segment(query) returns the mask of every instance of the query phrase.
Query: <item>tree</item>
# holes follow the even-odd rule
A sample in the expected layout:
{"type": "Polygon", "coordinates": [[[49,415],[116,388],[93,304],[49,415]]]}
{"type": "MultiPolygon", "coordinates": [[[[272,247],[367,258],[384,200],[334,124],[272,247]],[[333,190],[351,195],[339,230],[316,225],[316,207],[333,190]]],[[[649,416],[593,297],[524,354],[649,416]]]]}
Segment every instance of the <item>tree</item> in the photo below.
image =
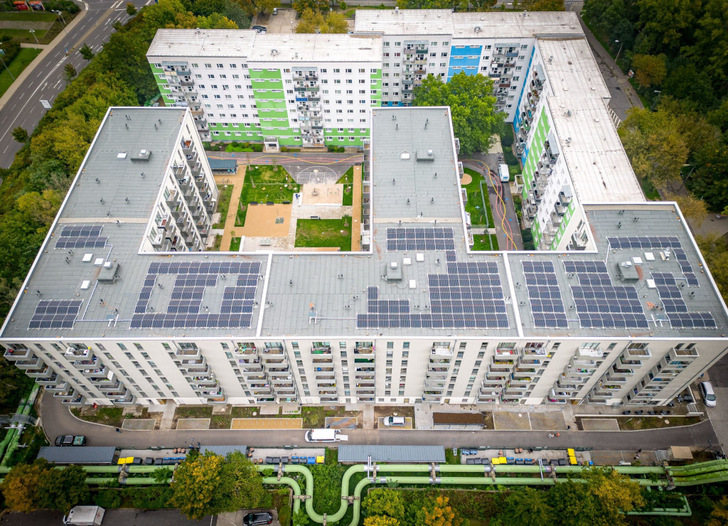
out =
{"type": "Polygon", "coordinates": [[[666,61],[666,57],[664,54],[658,55],[649,55],[635,54],[632,59],[632,67],[636,70],[635,75],[635,79],[642,87],[659,86],[664,80],[667,72],[666,61]]]}
{"type": "Polygon", "coordinates": [[[64,67],[64,74],[67,82],[70,83],[77,75],[77,71],[73,65],[69,63],[67,63],[64,67]]]}
{"type": "Polygon", "coordinates": [[[685,140],[680,131],[677,119],[667,111],[660,109],[656,112],[636,108],[628,111],[628,117],[619,128],[619,134],[637,177],[650,179],[657,187],[676,187],[681,184],[680,169],[687,161],[689,150],[685,140]]]}
{"type": "Polygon", "coordinates": [[[276,8],[280,6],[280,0],[256,0],[255,5],[259,13],[265,14],[269,14],[276,8]]]}
{"type": "Polygon", "coordinates": [[[28,131],[21,127],[16,127],[12,132],[13,139],[21,143],[26,143],[30,137],[28,131]]]}
{"type": "Polygon", "coordinates": [[[324,25],[321,26],[321,33],[336,34],[343,34],[348,32],[348,23],[343,13],[331,11],[326,17],[324,25]]]}
{"type": "Polygon", "coordinates": [[[37,460],[32,464],[19,464],[13,467],[6,476],[2,485],[2,490],[6,505],[11,509],[21,512],[27,513],[37,509],[41,498],[43,476],[45,471],[50,470],[50,465],[44,460],[37,460]]]}
{"type": "Polygon", "coordinates": [[[548,526],[556,522],[553,512],[547,501],[547,492],[527,487],[513,492],[508,497],[505,503],[505,508],[501,517],[504,525],[512,526],[548,526]]]}
{"type": "Polygon", "coordinates": [[[137,14],[137,9],[133,3],[129,1],[126,5],[126,11],[129,16],[133,16],[137,14]]]}
{"type": "Polygon", "coordinates": [[[728,241],[723,237],[714,233],[704,236],[696,236],[696,240],[709,269],[723,297],[728,297],[728,241]]]}
{"type": "Polygon", "coordinates": [[[197,17],[197,27],[204,29],[239,29],[236,23],[230,20],[220,13],[214,13],[208,16],[197,17]]]}
{"type": "Polygon", "coordinates": [[[400,521],[404,520],[405,512],[404,500],[401,493],[393,490],[382,488],[378,488],[369,492],[362,505],[368,516],[387,516],[400,521]]]}
{"type": "Polygon", "coordinates": [[[20,196],[17,200],[17,206],[20,211],[26,213],[26,215],[41,225],[41,229],[47,229],[53,221],[57,213],[64,196],[51,189],[45,189],[42,193],[36,192],[29,192],[20,196]]]}
{"type": "Polygon", "coordinates": [[[462,524],[462,520],[456,516],[455,512],[449,504],[449,497],[438,496],[432,501],[431,505],[422,508],[422,514],[423,524],[427,526],[458,526],[462,524]]]}
{"type": "Polygon", "coordinates": [[[298,14],[302,16],[307,9],[309,9],[314,12],[324,12],[328,10],[328,0],[294,0],[292,4],[293,8],[297,11],[298,14]]]}
{"type": "Polygon", "coordinates": [[[89,61],[95,56],[94,52],[93,51],[87,43],[84,43],[82,47],[79,49],[79,53],[81,54],[83,58],[89,61]]]}
{"type": "Polygon", "coordinates": [[[209,453],[188,459],[179,466],[175,473],[174,480],[171,486],[173,493],[170,504],[176,507],[189,518],[198,520],[206,515],[246,508],[255,508],[260,501],[264,493],[261,479],[252,463],[239,452],[232,453],[225,458],[209,453]]]}
{"type": "Polygon", "coordinates": [[[565,7],[564,0],[514,0],[513,5],[514,9],[525,9],[531,11],[564,11],[565,7]]]}
{"type": "Polygon", "coordinates": [[[379,515],[376,515],[365,518],[363,522],[364,526],[399,526],[400,522],[396,519],[391,517],[379,515]]]}
{"type": "Polygon", "coordinates": [[[72,507],[87,500],[89,496],[89,489],[86,480],[86,471],[80,466],[74,465],[62,470],[53,469],[44,472],[42,480],[42,490],[40,493],[39,508],[44,509],[53,509],[68,513],[72,507]]]}
{"type": "Polygon", "coordinates": [[[687,193],[675,193],[667,192],[664,197],[668,200],[674,200],[678,205],[684,216],[688,219],[692,220],[690,225],[698,229],[703,223],[707,217],[708,213],[706,202],[687,193]]]}
{"type": "Polygon", "coordinates": [[[587,523],[593,526],[621,526],[627,524],[624,518],[626,513],[644,505],[639,483],[609,468],[593,468],[582,472],[577,480],[568,480],[553,487],[548,493],[548,502],[554,510],[554,515],[563,526],[580,526],[587,523]]]}
{"type": "Polygon", "coordinates": [[[414,88],[414,106],[450,106],[455,136],[459,138],[461,147],[461,155],[465,156],[477,151],[487,151],[491,144],[493,135],[501,133],[504,129],[504,114],[495,111],[496,100],[493,94],[493,81],[479,74],[473,76],[462,72],[453,76],[447,84],[431,74],[423,81],[421,86],[414,88]]]}

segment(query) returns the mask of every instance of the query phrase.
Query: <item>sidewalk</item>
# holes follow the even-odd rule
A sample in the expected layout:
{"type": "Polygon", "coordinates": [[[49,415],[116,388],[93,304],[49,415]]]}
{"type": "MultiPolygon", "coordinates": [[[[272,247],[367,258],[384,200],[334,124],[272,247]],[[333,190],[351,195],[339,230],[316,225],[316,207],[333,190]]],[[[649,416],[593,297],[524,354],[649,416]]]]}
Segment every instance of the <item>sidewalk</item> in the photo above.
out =
{"type": "MultiPolygon", "coordinates": [[[[232,194],[223,228],[224,230],[220,246],[221,251],[229,251],[235,227],[235,223],[245,176],[246,169],[246,165],[238,163],[236,175],[232,176],[229,174],[215,176],[216,184],[233,184],[233,189],[232,194]]],[[[238,227],[238,231],[242,231],[243,227],[238,227]]],[[[237,232],[239,238],[240,233],[237,232]]]]}

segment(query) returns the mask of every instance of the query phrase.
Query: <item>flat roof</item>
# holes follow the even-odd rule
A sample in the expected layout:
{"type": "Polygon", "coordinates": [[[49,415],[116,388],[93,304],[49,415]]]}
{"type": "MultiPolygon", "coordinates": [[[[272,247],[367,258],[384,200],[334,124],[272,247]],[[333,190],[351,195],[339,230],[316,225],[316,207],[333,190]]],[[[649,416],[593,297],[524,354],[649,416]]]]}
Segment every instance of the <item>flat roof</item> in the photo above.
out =
{"type": "Polygon", "coordinates": [[[347,34],[325,34],[265,33],[260,34],[253,30],[191,29],[159,29],[156,34],[147,53],[147,57],[196,57],[202,59],[206,57],[222,57],[239,58],[254,62],[305,62],[309,61],[354,62],[382,61],[381,38],[347,34]]]}
{"type": "Polygon", "coordinates": [[[607,106],[610,94],[589,46],[585,38],[571,38],[567,39],[546,38],[536,41],[542,58],[547,80],[554,94],[547,97],[554,127],[560,142],[560,149],[568,167],[576,195],[580,202],[640,202],[646,200],[612,121],[607,106]]]}
{"type": "Polygon", "coordinates": [[[200,454],[203,455],[209,452],[220,456],[225,457],[229,454],[236,452],[239,452],[245,455],[247,451],[247,446],[243,445],[202,445],[200,449],[200,454]]]}
{"type": "Polygon", "coordinates": [[[434,10],[417,9],[409,10],[398,10],[357,10],[355,20],[355,32],[368,33],[379,33],[387,35],[451,35],[457,38],[495,38],[514,39],[549,34],[584,34],[575,12],[501,12],[497,11],[477,13],[453,13],[450,9],[434,10]]]}
{"type": "Polygon", "coordinates": [[[71,447],[63,447],[45,446],[40,448],[38,458],[45,458],[49,463],[66,464],[112,464],[116,450],[114,446],[101,447],[97,446],[71,447]]]}
{"type": "MultiPolygon", "coordinates": [[[[597,252],[468,252],[464,223],[457,208],[460,197],[457,168],[448,159],[453,157],[453,140],[445,140],[449,111],[445,108],[379,108],[374,111],[371,155],[374,159],[371,181],[373,251],[366,253],[232,253],[198,252],[156,254],[138,253],[166,164],[178,139],[184,109],[148,108],[111,108],[63,207],[0,334],[7,341],[93,341],[142,339],[268,338],[317,337],[334,338],[423,337],[647,338],[723,338],[728,328],[728,314],[682,217],[673,203],[613,203],[584,205],[597,248],[597,252]],[[253,299],[250,327],[228,329],[180,324],[177,328],[130,325],[149,274],[154,276],[147,304],[159,313],[167,309],[176,281],[190,275],[207,275],[201,307],[212,315],[219,314],[226,289],[243,280],[253,299]],[[36,309],[49,300],[79,303],[70,328],[29,328],[36,309]],[[107,238],[102,248],[68,250],[57,248],[57,240],[65,227],[101,227],[100,235],[107,238]],[[417,178],[415,187],[425,189],[411,212],[397,211],[397,200],[391,194],[406,177],[417,178]],[[550,282],[544,290],[530,288],[526,262],[550,263],[550,282]],[[562,325],[543,325],[544,308],[553,302],[532,302],[536,292],[557,298],[562,308],[562,325]],[[93,263],[98,258],[120,264],[120,277],[114,284],[95,281],[102,269],[93,263]],[[153,153],[141,178],[139,164],[117,157],[120,151],[134,152],[143,145],[153,153]],[[713,325],[684,326],[663,307],[680,307],[691,321],[710,313],[713,325]],[[418,152],[428,148],[432,139],[435,161],[401,160],[402,151],[418,152]],[[599,281],[600,289],[590,289],[589,296],[618,295],[609,302],[583,301],[584,281],[599,281]],[[619,295],[639,293],[628,318],[641,323],[627,326],[619,295]],[[606,269],[583,276],[568,265],[603,261],[606,269]],[[623,282],[619,266],[629,261],[637,270],[637,282],[623,282]],[[443,162],[436,179],[415,166],[443,162]],[[418,215],[429,207],[441,207],[439,214],[418,215]],[[391,137],[393,122],[402,124],[396,140],[391,137]],[[397,144],[377,151],[380,140],[397,144]],[[670,274],[675,284],[658,289],[670,274]],[[429,193],[437,191],[435,204],[429,205],[429,193]],[[599,309],[613,314],[606,322],[599,309]],[[425,132],[423,119],[431,120],[425,132]]],[[[541,266],[534,273],[547,274],[541,266]]]]}
{"type": "Polygon", "coordinates": [[[367,462],[370,458],[372,462],[403,462],[407,463],[440,462],[445,462],[445,451],[443,446],[403,445],[398,446],[380,445],[340,445],[338,448],[338,461],[346,463],[356,463],[367,462]]]}

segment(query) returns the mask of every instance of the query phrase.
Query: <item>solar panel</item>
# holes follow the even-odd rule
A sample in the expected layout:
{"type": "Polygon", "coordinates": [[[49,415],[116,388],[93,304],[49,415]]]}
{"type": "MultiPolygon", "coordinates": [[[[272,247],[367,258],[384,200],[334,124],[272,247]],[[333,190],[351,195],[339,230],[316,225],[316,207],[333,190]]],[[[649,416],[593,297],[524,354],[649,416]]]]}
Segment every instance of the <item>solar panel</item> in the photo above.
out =
{"type": "Polygon", "coordinates": [[[418,227],[414,228],[402,227],[392,227],[387,229],[387,251],[394,251],[419,250],[437,250],[454,251],[454,245],[453,232],[452,228],[431,227],[429,228],[418,227]]]}
{"type": "MultiPolygon", "coordinates": [[[[648,322],[635,287],[630,285],[614,286],[608,273],[606,265],[603,261],[595,260],[570,260],[563,262],[565,271],[570,274],[575,274],[579,281],[579,285],[572,285],[571,288],[576,310],[582,328],[648,328],[648,322]]],[[[641,244],[640,238],[635,238],[631,243],[641,244]]],[[[620,240],[633,238],[615,238],[620,240]]]]}
{"type": "Polygon", "coordinates": [[[523,269],[530,302],[532,315],[535,327],[544,328],[564,328],[569,327],[553,263],[549,261],[528,260],[522,262],[523,269]]]}
{"type": "Polygon", "coordinates": [[[61,329],[72,328],[79,311],[82,302],[79,300],[40,300],[29,323],[29,329],[51,329],[49,328],[61,329]]]}
{"type": "MultiPolygon", "coordinates": [[[[429,312],[413,312],[409,299],[381,299],[378,287],[367,287],[367,314],[357,314],[357,329],[376,328],[507,328],[509,324],[497,262],[458,262],[450,257],[445,274],[428,274],[429,304],[415,307],[429,312]]],[[[414,236],[447,236],[447,229],[419,228],[414,230],[414,236]]],[[[392,232],[393,236],[408,235],[398,231],[392,232]]]]}
{"type": "MultiPolygon", "coordinates": [[[[703,329],[717,327],[715,320],[712,314],[708,312],[688,312],[688,307],[682,297],[681,287],[677,285],[677,281],[673,274],[667,273],[653,273],[652,277],[655,282],[658,293],[663,305],[663,308],[672,328],[678,329],[695,328],[703,329]]],[[[691,277],[686,274],[687,282],[689,286],[691,277]]],[[[693,281],[698,282],[693,274],[693,281]]]]}

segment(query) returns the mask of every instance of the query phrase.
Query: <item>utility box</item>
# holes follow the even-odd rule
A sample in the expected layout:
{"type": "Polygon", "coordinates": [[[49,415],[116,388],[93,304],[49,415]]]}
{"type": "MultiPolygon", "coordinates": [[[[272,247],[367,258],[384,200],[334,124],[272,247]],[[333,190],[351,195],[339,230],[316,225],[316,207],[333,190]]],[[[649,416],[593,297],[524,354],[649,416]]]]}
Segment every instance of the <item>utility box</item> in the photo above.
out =
{"type": "Polygon", "coordinates": [[[99,506],[76,506],[70,510],[67,516],[64,516],[63,521],[63,525],[84,526],[101,526],[105,513],[105,509],[99,506]]]}

